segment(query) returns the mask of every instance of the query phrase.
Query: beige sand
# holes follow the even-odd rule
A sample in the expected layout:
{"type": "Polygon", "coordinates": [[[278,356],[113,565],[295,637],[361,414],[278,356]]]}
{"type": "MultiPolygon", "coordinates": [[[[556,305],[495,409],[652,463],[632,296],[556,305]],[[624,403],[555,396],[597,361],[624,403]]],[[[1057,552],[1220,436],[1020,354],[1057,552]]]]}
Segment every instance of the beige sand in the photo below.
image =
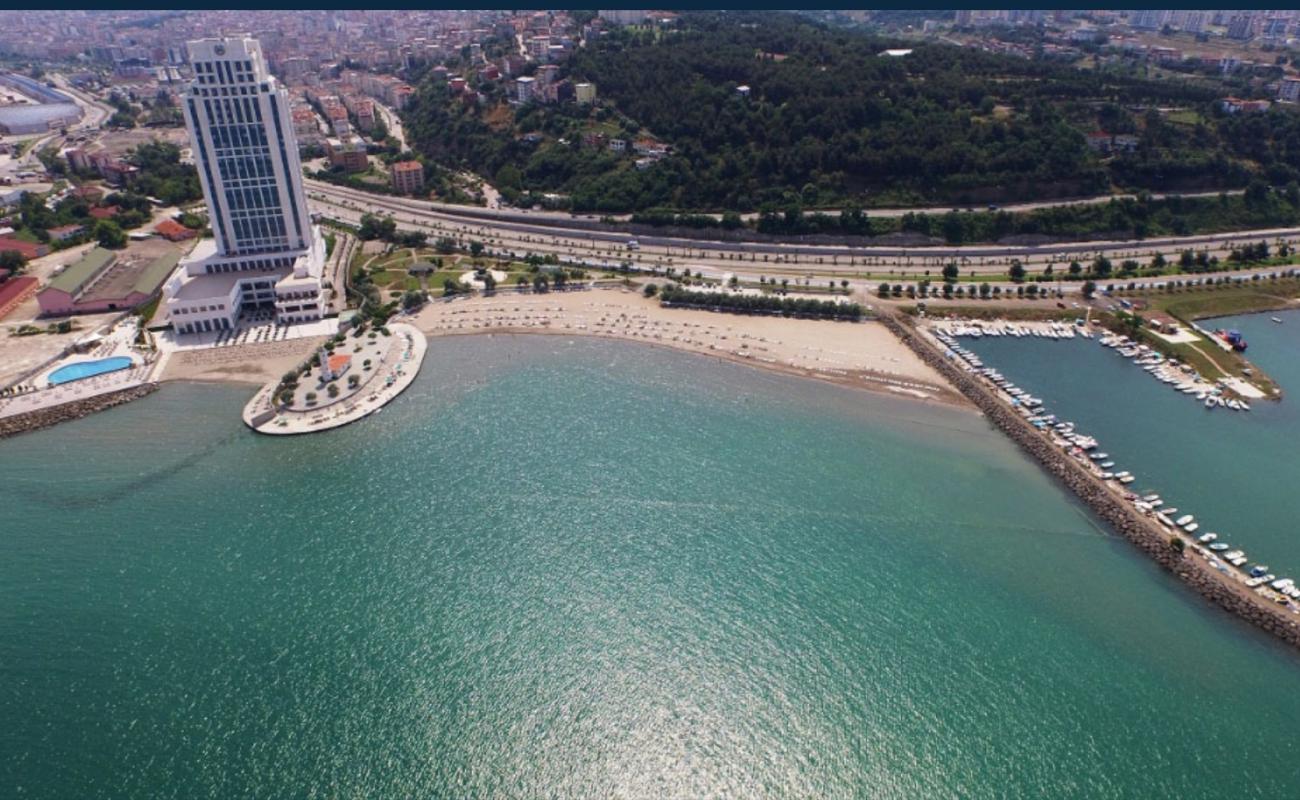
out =
{"type": "Polygon", "coordinates": [[[179,351],[171,354],[164,368],[161,380],[182,380],[215,381],[263,384],[279,377],[300,364],[324,342],[325,337],[306,337],[281,341],[179,351]]]}
{"type": "Polygon", "coordinates": [[[503,292],[491,297],[478,296],[431,302],[412,321],[430,336],[477,334],[494,332],[611,337],[674,348],[789,373],[906,396],[955,404],[966,403],[940,376],[878,324],[776,318],[665,308],[633,291],[618,288],[537,294],[503,292]]]}

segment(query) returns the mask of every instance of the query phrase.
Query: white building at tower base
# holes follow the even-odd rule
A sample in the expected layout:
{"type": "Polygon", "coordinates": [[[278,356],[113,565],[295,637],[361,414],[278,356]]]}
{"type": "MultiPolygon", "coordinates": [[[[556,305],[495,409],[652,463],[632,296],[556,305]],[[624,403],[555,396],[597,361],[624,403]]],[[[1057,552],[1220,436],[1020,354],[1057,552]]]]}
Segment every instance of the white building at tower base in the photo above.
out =
{"type": "Polygon", "coordinates": [[[326,246],[319,227],[312,226],[311,246],[302,250],[252,255],[220,255],[213,240],[203,240],[183,262],[164,287],[167,309],[174,331],[182,334],[234,329],[242,313],[260,310],[273,311],[276,319],[283,323],[307,322],[325,317],[327,303],[324,275],[326,246]]]}

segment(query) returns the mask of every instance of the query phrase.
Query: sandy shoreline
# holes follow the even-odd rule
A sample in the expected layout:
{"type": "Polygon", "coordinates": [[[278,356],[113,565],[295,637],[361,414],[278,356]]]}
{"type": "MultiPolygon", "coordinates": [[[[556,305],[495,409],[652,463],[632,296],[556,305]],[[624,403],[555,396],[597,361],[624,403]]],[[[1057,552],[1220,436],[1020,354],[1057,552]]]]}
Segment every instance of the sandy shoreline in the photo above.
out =
{"type": "Polygon", "coordinates": [[[637,342],[721,359],[778,372],[921,400],[968,407],[968,402],[936,371],[927,365],[878,323],[855,323],[728,314],[689,309],[662,308],[657,301],[625,290],[599,290],[527,295],[503,294],[432,302],[410,320],[430,337],[495,333],[505,334],[587,336],[637,342]]]}
{"type": "MultiPolygon", "coordinates": [[[[428,337],[493,334],[556,335],[622,339],[717,358],[799,377],[811,378],[900,397],[969,408],[969,402],[882,325],[873,322],[857,323],[738,315],[687,309],[667,309],[637,293],[620,289],[526,294],[505,293],[432,301],[413,316],[404,318],[428,337]]],[[[172,353],[160,380],[264,384],[303,362],[323,341],[322,336],[172,353]]]]}
{"type": "Polygon", "coordinates": [[[254,343],[202,349],[181,350],[170,354],[159,381],[169,381],[238,383],[261,385],[278,378],[299,365],[325,341],[325,337],[316,336],[263,343],[254,343]]]}

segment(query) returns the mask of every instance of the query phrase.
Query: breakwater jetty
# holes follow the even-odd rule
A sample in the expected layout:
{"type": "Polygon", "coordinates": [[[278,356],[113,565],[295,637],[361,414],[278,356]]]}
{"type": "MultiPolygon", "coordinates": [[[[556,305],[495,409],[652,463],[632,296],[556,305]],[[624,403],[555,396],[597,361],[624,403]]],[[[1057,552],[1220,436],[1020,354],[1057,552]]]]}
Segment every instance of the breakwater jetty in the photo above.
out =
{"type": "Polygon", "coordinates": [[[920,358],[939,372],[992,422],[1047,471],[1091,508],[1094,513],[1135,546],[1217,606],[1266,631],[1293,646],[1300,647],[1300,623],[1293,613],[1278,607],[1237,581],[1214,570],[1191,554],[1190,550],[1172,546],[1169,532],[1136,512],[1084,466],[1064,453],[1031,424],[995,395],[976,374],[964,370],[921,333],[911,319],[885,313],[879,320],[920,358]]]}
{"type": "Polygon", "coordinates": [[[133,386],[122,390],[95,395],[61,404],[0,418],[0,439],[53,426],[63,422],[79,418],[144,397],[158,389],[158,383],[150,382],[133,386]]]}

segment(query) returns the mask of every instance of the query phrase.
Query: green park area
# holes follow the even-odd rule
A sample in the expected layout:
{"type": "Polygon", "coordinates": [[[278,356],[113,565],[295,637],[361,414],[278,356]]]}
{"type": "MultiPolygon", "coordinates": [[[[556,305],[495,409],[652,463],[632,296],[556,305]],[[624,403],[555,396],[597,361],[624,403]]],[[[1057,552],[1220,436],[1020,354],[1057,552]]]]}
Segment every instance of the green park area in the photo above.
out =
{"type": "Polygon", "coordinates": [[[488,256],[440,252],[435,248],[393,246],[380,253],[357,252],[350,266],[350,276],[352,284],[370,283],[392,299],[406,292],[445,293],[448,281],[462,287],[461,278],[466,272],[477,271],[480,277],[486,272],[494,273],[496,286],[502,289],[533,284],[539,274],[546,273],[549,282],[558,284],[554,273],[564,271],[567,278],[574,279],[586,276],[581,270],[564,270],[537,257],[531,261],[500,259],[488,256]]]}

